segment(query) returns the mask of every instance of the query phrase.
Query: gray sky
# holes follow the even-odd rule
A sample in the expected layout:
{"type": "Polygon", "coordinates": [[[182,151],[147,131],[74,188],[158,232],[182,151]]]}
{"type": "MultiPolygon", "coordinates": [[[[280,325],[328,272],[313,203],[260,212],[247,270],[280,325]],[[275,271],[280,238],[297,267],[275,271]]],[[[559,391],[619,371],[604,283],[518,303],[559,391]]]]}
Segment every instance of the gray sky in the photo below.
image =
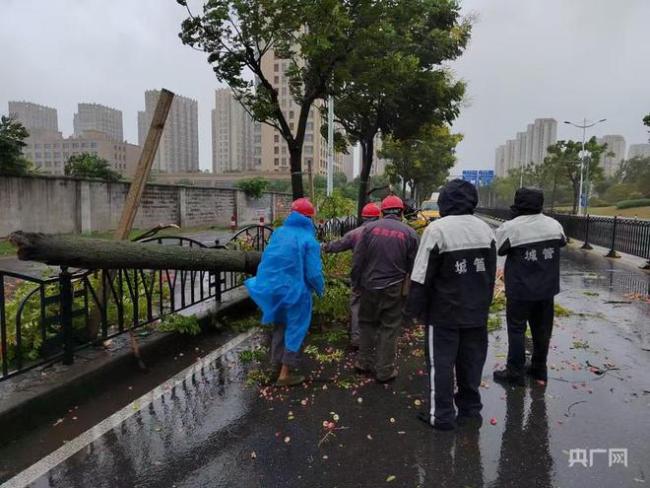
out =
{"type": "MultiPolygon", "coordinates": [[[[467,105],[453,129],[466,135],[458,151],[461,168],[492,168],[495,147],[512,137],[536,117],[555,117],[558,121],[607,118],[594,134],[623,134],[628,144],[648,141],[640,119],[650,111],[650,44],[647,33],[647,22],[650,17],[650,0],[463,0],[464,11],[478,14],[471,44],[464,57],[452,66],[469,84],[467,105]]],[[[137,143],[137,110],[143,109],[145,89],[165,87],[199,101],[200,168],[211,168],[210,112],[217,83],[203,55],[181,44],[177,35],[185,11],[171,0],[0,0],[0,112],[6,113],[8,100],[27,100],[58,108],[60,129],[67,135],[72,132],[72,117],[78,101],[101,103],[123,110],[125,138],[137,143]]],[[[559,138],[580,138],[577,130],[560,124],[559,138]]]]}

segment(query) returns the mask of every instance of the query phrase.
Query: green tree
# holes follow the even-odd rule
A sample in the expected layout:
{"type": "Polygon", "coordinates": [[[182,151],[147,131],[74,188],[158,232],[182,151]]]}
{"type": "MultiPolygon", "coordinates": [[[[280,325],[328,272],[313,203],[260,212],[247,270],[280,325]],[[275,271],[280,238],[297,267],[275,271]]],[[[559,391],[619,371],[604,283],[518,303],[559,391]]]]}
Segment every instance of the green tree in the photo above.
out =
{"type": "Polygon", "coordinates": [[[454,80],[450,71],[442,66],[445,61],[454,59],[461,55],[470,37],[471,24],[460,17],[460,7],[455,0],[434,1],[416,0],[409,2],[375,2],[377,24],[361,32],[358,41],[358,56],[350,56],[338,71],[335,86],[335,119],[344,130],[350,145],[359,142],[361,147],[361,165],[358,204],[359,211],[366,202],[369,177],[372,168],[375,138],[380,132],[383,138],[411,139],[423,125],[434,122],[441,124],[450,122],[458,115],[465,88],[464,83],[454,80]]]}
{"type": "Polygon", "coordinates": [[[642,197],[650,197],[650,157],[634,157],[622,163],[617,175],[620,181],[623,183],[631,185],[638,194],[642,197]]]}
{"type": "Polygon", "coordinates": [[[406,197],[406,185],[411,187],[411,198],[421,201],[443,184],[456,161],[455,148],[462,139],[462,135],[452,133],[447,125],[435,125],[431,124],[424,127],[416,134],[416,138],[403,140],[387,139],[381,152],[382,156],[391,160],[386,169],[388,175],[392,184],[402,183],[402,194],[406,197]]]}
{"type": "Polygon", "coordinates": [[[370,0],[323,0],[307,2],[303,0],[208,0],[204,5],[202,15],[194,15],[187,6],[187,0],[176,0],[188,10],[189,17],[183,22],[180,37],[183,43],[208,54],[208,60],[218,80],[227,84],[233,91],[236,97],[254,119],[274,127],[285,140],[289,151],[293,198],[303,197],[302,150],[311,108],[315,101],[328,97],[333,74],[357,46],[357,34],[362,24],[369,21],[367,7],[377,2],[370,0]],[[293,116],[292,111],[283,111],[279,91],[273,87],[273,77],[286,76],[289,82],[291,96],[298,107],[298,113],[293,116]],[[274,71],[262,70],[263,60],[275,59],[274,71]]]}
{"type": "Polygon", "coordinates": [[[29,174],[31,167],[31,163],[23,157],[22,151],[26,144],[24,140],[30,135],[20,122],[16,121],[9,117],[3,116],[0,119],[0,175],[9,176],[19,176],[29,174]]]}
{"type": "Polygon", "coordinates": [[[107,160],[101,158],[96,155],[87,153],[82,153],[73,155],[67,161],[64,169],[65,175],[70,176],[101,179],[112,182],[121,180],[121,174],[111,169],[107,160]]]}
{"type": "MultiPolygon", "coordinates": [[[[558,178],[567,178],[570,183],[572,190],[572,203],[573,213],[577,212],[579,197],[579,190],[582,164],[580,154],[582,147],[580,142],[569,140],[560,140],[547,148],[548,155],[542,164],[547,167],[549,172],[558,178]]],[[[606,151],[607,145],[605,144],[601,145],[597,143],[596,138],[592,137],[585,145],[585,149],[590,155],[587,159],[587,163],[584,168],[583,185],[588,188],[589,182],[601,180],[603,176],[603,169],[599,164],[601,155],[606,151]]]]}

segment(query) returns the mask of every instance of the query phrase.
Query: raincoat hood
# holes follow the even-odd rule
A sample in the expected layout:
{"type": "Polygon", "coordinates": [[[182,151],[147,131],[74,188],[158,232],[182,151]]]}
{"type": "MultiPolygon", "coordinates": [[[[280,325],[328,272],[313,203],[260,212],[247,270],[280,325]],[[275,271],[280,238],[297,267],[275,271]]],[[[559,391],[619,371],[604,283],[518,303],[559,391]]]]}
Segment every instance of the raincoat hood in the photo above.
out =
{"type": "Polygon", "coordinates": [[[284,225],[291,227],[298,227],[303,229],[308,230],[313,234],[315,233],[313,222],[310,218],[303,215],[296,211],[292,211],[284,221],[284,225]]]}
{"type": "Polygon", "coordinates": [[[543,209],[544,198],[543,193],[541,190],[529,188],[519,188],[516,192],[514,200],[514,204],[510,207],[513,217],[524,215],[532,215],[541,213],[543,209]]]}
{"type": "Polygon", "coordinates": [[[475,208],[478,202],[478,194],[474,185],[464,180],[456,179],[447,183],[440,193],[437,201],[441,217],[452,215],[464,215],[473,214],[475,208]]]}

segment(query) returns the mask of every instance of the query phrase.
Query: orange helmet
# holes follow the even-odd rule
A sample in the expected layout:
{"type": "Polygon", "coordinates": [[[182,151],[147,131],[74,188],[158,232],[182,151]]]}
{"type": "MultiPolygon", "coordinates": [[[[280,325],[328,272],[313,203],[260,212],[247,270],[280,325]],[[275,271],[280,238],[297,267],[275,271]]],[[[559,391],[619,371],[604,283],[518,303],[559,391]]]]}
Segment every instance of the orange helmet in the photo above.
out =
{"type": "Polygon", "coordinates": [[[377,218],[381,216],[381,212],[378,206],[374,203],[368,203],[363,207],[362,212],[362,217],[365,218],[377,218]]]}
{"type": "Polygon", "coordinates": [[[313,204],[306,198],[298,198],[292,203],[291,210],[299,213],[305,216],[309,217],[313,217],[315,214],[315,210],[313,204]]]}
{"type": "Polygon", "coordinates": [[[390,195],[383,200],[381,206],[381,211],[392,210],[397,209],[402,210],[404,209],[404,205],[402,200],[398,197],[394,195],[390,195]]]}

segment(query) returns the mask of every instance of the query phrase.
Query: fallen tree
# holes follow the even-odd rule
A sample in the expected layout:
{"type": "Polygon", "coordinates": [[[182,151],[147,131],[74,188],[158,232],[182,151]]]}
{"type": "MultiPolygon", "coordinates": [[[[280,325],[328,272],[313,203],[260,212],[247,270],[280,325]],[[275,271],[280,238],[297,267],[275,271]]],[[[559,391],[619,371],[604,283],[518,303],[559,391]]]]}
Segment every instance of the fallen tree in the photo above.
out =
{"type": "Polygon", "coordinates": [[[231,271],[255,274],[261,258],[261,252],[183,247],[177,246],[86,238],[76,236],[33,233],[18,231],[10,235],[9,242],[17,248],[17,255],[20,260],[36,261],[51,265],[64,266],[87,269],[144,269],[157,270],[168,269],[198,271],[231,271]]]}

